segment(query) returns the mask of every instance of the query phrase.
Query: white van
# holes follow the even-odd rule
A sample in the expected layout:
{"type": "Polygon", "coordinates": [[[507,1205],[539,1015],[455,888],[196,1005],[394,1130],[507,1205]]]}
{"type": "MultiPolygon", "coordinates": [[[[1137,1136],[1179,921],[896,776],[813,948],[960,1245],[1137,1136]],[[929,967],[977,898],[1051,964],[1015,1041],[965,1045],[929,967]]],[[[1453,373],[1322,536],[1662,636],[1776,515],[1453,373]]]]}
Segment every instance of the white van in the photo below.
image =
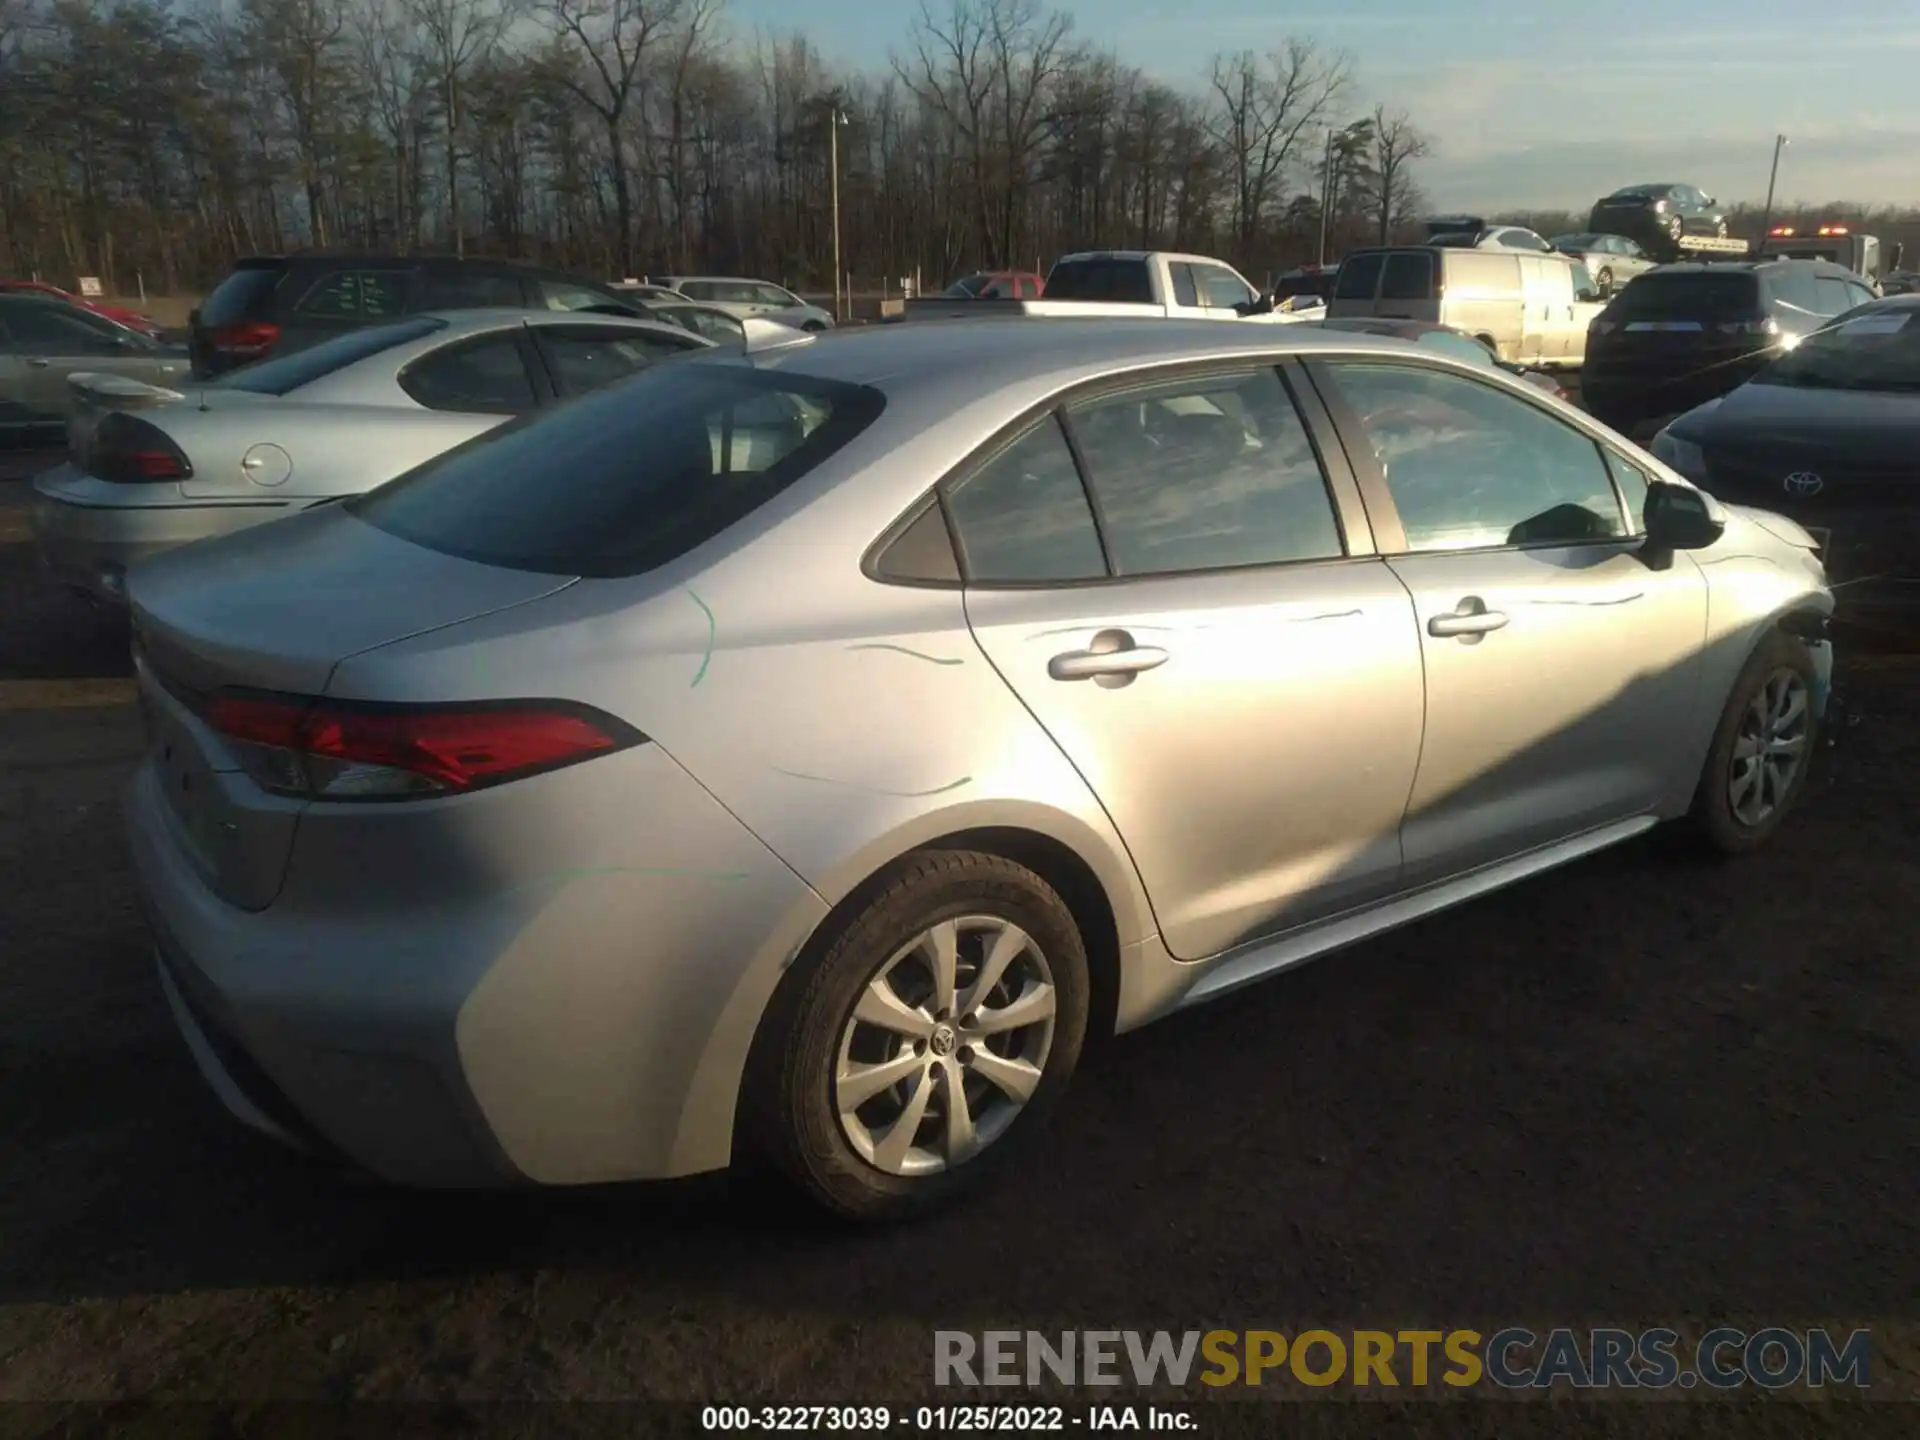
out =
{"type": "Polygon", "coordinates": [[[1342,262],[1327,311],[1328,319],[1371,316],[1443,324],[1478,338],[1505,361],[1544,368],[1569,368],[1582,364],[1588,323],[1599,310],[1599,298],[1583,265],[1563,255],[1437,246],[1367,248],[1350,253],[1342,262]]]}

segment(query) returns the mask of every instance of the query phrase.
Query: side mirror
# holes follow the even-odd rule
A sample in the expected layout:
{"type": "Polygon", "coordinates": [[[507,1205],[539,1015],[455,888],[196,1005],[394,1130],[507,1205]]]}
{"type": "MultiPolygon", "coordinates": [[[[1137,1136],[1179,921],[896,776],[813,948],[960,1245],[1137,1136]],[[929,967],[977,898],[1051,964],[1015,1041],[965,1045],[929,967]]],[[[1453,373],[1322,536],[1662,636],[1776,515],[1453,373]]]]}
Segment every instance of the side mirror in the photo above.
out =
{"type": "Polygon", "coordinates": [[[1716,543],[1725,531],[1726,520],[1708,496],[1694,488],[1655,480],[1649,486],[1643,509],[1643,522],[1646,534],[1643,556],[1656,568],[1665,568],[1675,551],[1704,549],[1716,543]]]}

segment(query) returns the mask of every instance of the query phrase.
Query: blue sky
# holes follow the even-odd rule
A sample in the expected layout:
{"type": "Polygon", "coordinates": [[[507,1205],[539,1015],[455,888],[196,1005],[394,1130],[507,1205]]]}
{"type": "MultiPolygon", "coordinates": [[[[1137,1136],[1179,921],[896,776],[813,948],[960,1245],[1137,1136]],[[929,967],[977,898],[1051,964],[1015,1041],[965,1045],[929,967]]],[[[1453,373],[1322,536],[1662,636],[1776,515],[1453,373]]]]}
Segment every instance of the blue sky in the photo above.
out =
{"type": "MultiPolygon", "coordinates": [[[[1788,134],[1778,189],[1783,200],[1920,203],[1920,15],[1908,0],[1871,5],[1862,0],[1665,0],[1308,0],[1289,8],[1251,0],[1104,0],[1074,7],[1077,34],[1168,82],[1198,87],[1214,51],[1268,48],[1292,34],[1353,55],[1360,109],[1379,101],[1407,109],[1437,141],[1436,156],[1421,167],[1421,181],[1435,208],[1583,208],[1602,192],[1635,181],[1688,181],[1725,200],[1764,199],[1774,134],[1788,134]]],[[[884,70],[890,51],[904,49],[917,5],[911,0],[881,6],[856,0],[730,0],[726,11],[736,32],[802,29],[831,63],[884,70]]]]}

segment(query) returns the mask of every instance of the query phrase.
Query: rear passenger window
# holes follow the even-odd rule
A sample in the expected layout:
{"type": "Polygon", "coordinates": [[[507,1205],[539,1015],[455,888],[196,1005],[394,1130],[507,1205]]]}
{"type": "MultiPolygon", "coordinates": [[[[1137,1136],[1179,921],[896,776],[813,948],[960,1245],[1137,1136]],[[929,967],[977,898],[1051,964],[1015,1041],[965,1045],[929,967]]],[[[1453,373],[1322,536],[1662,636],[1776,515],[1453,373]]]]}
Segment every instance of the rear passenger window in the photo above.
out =
{"type": "Polygon", "coordinates": [[[1819,298],[1812,274],[1798,267],[1790,264],[1772,273],[1769,283],[1774,299],[1807,315],[1820,315],[1819,298]]]}
{"type": "Polygon", "coordinates": [[[987,584],[1061,582],[1105,577],[1107,569],[1097,530],[1073,457],[1057,419],[1051,416],[956,487],[948,500],[970,582],[987,584]]]}
{"type": "Polygon", "coordinates": [[[1379,293],[1381,300],[1422,301],[1432,298],[1432,257],[1424,252],[1391,254],[1386,261],[1379,293]]]}
{"type": "Polygon", "coordinates": [[[1209,570],[1338,557],[1345,551],[1317,453],[1277,371],[1265,369],[1253,373],[1186,381],[1091,402],[1068,411],[1117,575],[1130,576],[1209,570]]]}
{"type": "Polygon", "coordinates": [[[1335,284],[1334,295],[1335,300],[1373,300],[1379,282],[1385,257],[1377,252],[1350,257],[1341,264],[1335,284]]]}
{"type": "Polygon", "coordinates": [[[585,393],[629,376],[650,363],[694,348],[667,342],[666,338],[620,331],[597,332],[547,329],[534,332],[557,388],[563,394],[585,393]]]}
{"type": "Polygon", "coordinates": [[[1817,312],[1824,316],[1837,316],[1851,308],[1854,302],[1845,281],[1832,277],[1816,277],[1814,282],[1818,301],[1817,312]]]}
{"type": "Polygon", "coordinates": [[[409,273],[399,271],[353,271],[334,271],[310,289],[295,309],[299,315],[315,318],[377,320],[397,317],[404,311],[409,273]]]}
{"type": "Polygon", "coordinates": [[[508,334],[450,346],[411,364],[400,378],[401,387],[416,401],[429,409],[474,414],[516,414],[535,408],[538,399],[517,342],[508,334]]]}

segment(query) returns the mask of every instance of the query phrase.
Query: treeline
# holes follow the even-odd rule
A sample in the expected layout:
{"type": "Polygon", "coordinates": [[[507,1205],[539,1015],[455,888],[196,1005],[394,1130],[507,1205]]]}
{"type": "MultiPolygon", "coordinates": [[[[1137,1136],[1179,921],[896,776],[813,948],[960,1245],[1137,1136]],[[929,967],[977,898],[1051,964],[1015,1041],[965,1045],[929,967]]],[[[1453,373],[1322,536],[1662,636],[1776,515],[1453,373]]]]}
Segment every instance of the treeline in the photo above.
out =
{"type": "Polygon", "coordinates": [[[839,74],[799,35],[744,37],[728,28],[715,0],[0,0],[0,274],[101,275],[111,290],[190,291],[211,283],[238,254],[325,244],[509,255],[614,276],[690,268],[756,274],[814,287],[831,286],[830,157],[837,146],[843,271],[870,280],[919,274],[931,285],[975,266],[1035,266],[1072,247],[1134,245],[1214,252],[1260,275],[1330,251],[1401,230],[1421,209],[1414,170],[1430,143],[1404,112],[1357,105],[1353,62],[1304,38],[1279,38],[1271,51],[1222,54],[1194,86],[1177,90],[1127,65],[1035,0],[926,0],[883,73],[839,74]]]}

